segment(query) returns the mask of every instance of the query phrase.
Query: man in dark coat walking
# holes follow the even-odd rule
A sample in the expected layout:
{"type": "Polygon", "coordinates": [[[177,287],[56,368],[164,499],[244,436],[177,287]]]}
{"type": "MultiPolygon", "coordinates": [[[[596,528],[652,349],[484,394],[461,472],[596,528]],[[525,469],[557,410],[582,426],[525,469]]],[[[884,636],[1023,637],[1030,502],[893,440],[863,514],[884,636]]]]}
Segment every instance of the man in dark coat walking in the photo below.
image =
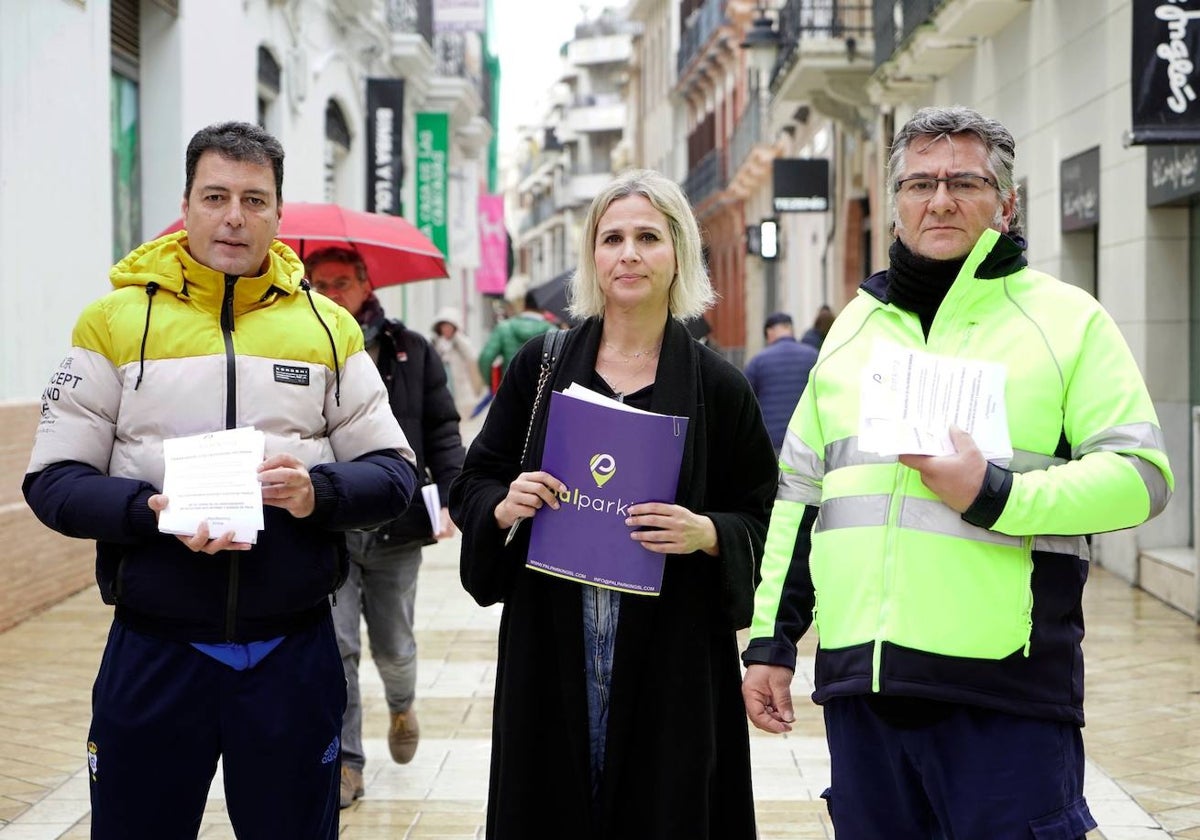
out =
{"type": "Polygon", "coordinates": [[[818,351],[808,344],[797,341],[794,336],[792,317],[785,312],[775,312],[767,318],[764,327],[766,346],[748,362],[745,373],[757,397],[776,455],[781,450],[788,423],[808,381],[809,372],[817,360],[818,351]]]}
{"type": "Polygon", "coordinates": [[[419,726],[414,708],[417,656],[414,628],[414,607],[422,547],[454,534],[446,505],[450,483],[460,472],[465,453],[460,439],[459,421],[442,359],[426,339],[397,320],[388,319],[372,290],[365,266],[355,252],[336,247],[314,252],[306,262],[312,285],[353,314],[363,329],[365,347],[375,362],[386,387],[392,412],[412,444],[421,483],[432,482],[438,489],[437,527],[421,501],[415,501],[402,516],[374,531],[353,531],[346,534],[351,563],[348,578],[338,593],[332,614],[347,681],[348,698],[342,733],[340,806],[345,809],[364,793],[362,727],[363,711],[358,676],[361,647],[360,621],[366,619],[372,656],[381,677],[389,711],[388,746],[393,761],[404,765],[413,759],[419,740],[419,726]]]}

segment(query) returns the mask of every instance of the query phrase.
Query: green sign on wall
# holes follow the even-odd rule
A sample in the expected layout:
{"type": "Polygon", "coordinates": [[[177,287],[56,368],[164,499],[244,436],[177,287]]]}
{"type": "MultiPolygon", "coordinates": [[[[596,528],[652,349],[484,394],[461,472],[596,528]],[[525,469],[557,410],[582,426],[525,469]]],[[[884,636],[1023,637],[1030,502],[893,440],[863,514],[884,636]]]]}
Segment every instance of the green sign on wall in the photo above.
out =
{"type": "Polygon", "coordinates": [[[418,112],[416,118],[415,164],[416,168],[416,225],[449,260],[447,227],[448,209],[448,180],[449,126],[448,113],[418,112]]]}

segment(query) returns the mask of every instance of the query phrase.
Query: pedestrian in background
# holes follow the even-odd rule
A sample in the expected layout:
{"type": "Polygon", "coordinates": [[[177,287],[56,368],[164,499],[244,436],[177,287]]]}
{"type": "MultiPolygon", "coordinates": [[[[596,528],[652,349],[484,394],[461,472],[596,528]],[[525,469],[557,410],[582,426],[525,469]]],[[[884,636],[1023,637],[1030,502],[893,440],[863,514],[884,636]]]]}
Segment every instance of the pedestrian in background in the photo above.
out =
{"type": "Polygon", "coordinates": [[[415,708],[417,649],[414,628],[415,597],[423,547],[455,533],[446,504],[450,482],[459,474],[464,456],[458,417],[448,386],[445,366],[424,337],[397,320],[387,318],[358,253],[337,246],[315,252],[305,262],[313,287],[347,310],[362,328],[364,343],[386,387],[391,410],[412,445],[421,482],[436,484],[441,502],[436,529],[422,501],[417,500],[404,515],[371,531],[352,531],[346,534],[350,560],[349,577],[337,593],[333,610],[338,645],[346,677],[348,697],[342,732],[340,806],[345,809],[364,793],[363,708],[359,677],[361,650],[360,624],[365,619],[372,658],[382,680],[389,714],[388,745],[392,760],[402,765],[412,761],[419,742],[419,726],[415,708]]]}
{"type": "Polygon", "coordinates": [[[332,840],[338,835],[337,766],[346,689],[328,599],[344,575],[342,531],[385,523],[405,510],[416,485],[411,453],[352,317],[324,298],[308,293],[300,260],[276,236],[281,213],[284,151],[277,140],[255,125],[232,122],[206,127],[193,136],[186,151],[182,230],[141,246],[111,269],[112,292],[84,309],[53,380],[63,384],[46,396],[23,492],[43,523],[70,536],[97,540],[96,582],[115,614],[94,688],[88,744],[92,837],[98,840],[154,840],[197,836],[210,784],[221,759],[228,816],[238,838],[332,840]],[[171,502],[162,493],[165,439],[248,426],[264,431],[266,456],[258,468],[265,524],[252,545],[202,524],[193,536],[160,533],[156,518],[171,502]]]}
{"type": "Polygon", "coordinates": [[[451,306],[439,311],[434,322],[431,342],[445,365],[455,404],[461,418],[468,418],[484,393],[484,384],[477,366],[477,354],[473,345],[462,329],[456,308],[451,306]]]}
{"type": "Polygon", "coordinates": [[[556,327],[539,308],[535,296],[530,292],[528,278],[518,274],[510,280],[505,293],[506,300],[517,310],[516,314],[496,324],[478,357],[478,369],[485,381],[497,385],[516,353],[525,342],[556,327]],[[493,375],[493,366],[498,361],[497,375],[493,375]]]}
{"type": "Polygon", "coordinates": [[[808,380],[809,373],[817,359],[817,349],[795,340],[792,317],[783,311],[770,314],[764,324],[765,347],[749,361],[744,372],[759,402],[767,429],[776,453],[780,453],[789,421],[808,380]]]}
{"type": "Polygon", "coordinates": [[[833,780],[827,798],[838,840],[950,837],[1026,840],[1031,837],[1080,838],[1097,825],[1084,798],[1082,592],[1088,572],[1088,534],[1136,526],[1162,511],[1174,488],[1159,424],[1138,368],[1116,324],[1090,294],[1029,268],[1015,225],[1014,138],[1004,126],[965,107],[921,109],[897,132],[888,169],[895,233],[889,268],[869,278],[836,320],[790,426],[745,661],[744,699],[752,722],[767,732],[787,732],[794,718],[790,690],[798,640],[814,620],[819,632],[813,700],[823,705],[833,780]],[[1003,366],[1011,457],[987,461],[969,434],[949,428],[954,454],[885,456],[857,449],[862,373],[879,343],[1003,366]]]}
{"type": "Polygon", "coordinates": [[[819,350],[835,319],[832,309],[826,304],[821,304],[812,326],[805,331],[800,340],[803,344],[811,345],[814,349],[819,350]]]}
{"type": "Polygon", "coordinates": [[[564,489],[560,479],[540,470],[548,397],[532,419],[544,342],[535,340],[517,353],[451,492],[451,510],[463,533],[460,573],[465,587],[481,606],[503,602],[495,695],[487,837],[690,840],[754,840],[755,828],[747,726],[740,698],[736,630],[746,625],[777,469],[757,404],[740,371],[693,339],[684,323],[706,310],[715,298],[703,264],[698,225],[679,186],[655,172],[631,169],[599,192],[584,221],[571,313],[583,322],[568,331],[549,386],[560,391],[574,381],[638,408],[690,418],[675,498],[628,505],[629,538],[666,558],[660,595],[623,594],[525,568],[530,528],[525,527],[506,545],[508,529],[521,518],[534,517],[564,489]],[[529,458],[521,460],[528,433],[529,458]]]}

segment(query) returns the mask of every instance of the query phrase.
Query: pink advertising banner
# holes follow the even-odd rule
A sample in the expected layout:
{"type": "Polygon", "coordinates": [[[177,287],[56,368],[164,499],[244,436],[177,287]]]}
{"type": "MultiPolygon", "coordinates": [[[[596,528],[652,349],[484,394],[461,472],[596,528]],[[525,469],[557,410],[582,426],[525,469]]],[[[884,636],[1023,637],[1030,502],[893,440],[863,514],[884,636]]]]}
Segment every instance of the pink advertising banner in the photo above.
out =
{"type": "Polygon", "coordinates": [[[502,195],[480,193],[478,201],[478,208],[480,243],[480,264],[476,272],[476,290],[483,294],[503,294],[507,280],[507,235],[504,223],[504,200],[502,195]]]}

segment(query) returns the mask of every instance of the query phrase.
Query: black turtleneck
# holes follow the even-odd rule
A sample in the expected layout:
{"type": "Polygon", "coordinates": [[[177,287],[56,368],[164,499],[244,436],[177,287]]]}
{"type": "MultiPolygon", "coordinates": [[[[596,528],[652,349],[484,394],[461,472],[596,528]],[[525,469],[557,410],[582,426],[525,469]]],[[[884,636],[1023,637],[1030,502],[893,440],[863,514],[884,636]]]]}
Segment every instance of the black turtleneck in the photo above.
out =
{"type": "Polygon", "coordinates": [[[918,314],[926,339],[929,333],[933,318],[966,260],[966,256],[950,260],[934,260],[915,254],[898,237],[889,249],[890,266],[887,272],[887,290],[888,300],[899,308],[918,314]]]}

